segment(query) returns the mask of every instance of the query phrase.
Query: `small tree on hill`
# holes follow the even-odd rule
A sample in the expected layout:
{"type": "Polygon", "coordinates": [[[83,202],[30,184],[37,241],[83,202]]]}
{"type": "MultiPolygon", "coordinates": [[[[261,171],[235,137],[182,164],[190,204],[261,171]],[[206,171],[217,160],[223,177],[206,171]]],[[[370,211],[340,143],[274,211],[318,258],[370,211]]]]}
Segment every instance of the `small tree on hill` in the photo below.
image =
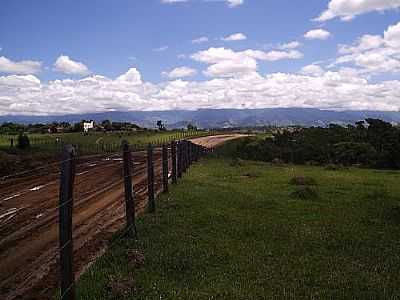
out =
{"type": "Polygon", "coordinates": [[[166,128],[162,121],[160,120],[158,120],[157,123],[158,129],[161,131],[165,131],[166,129],[166,128]]]}

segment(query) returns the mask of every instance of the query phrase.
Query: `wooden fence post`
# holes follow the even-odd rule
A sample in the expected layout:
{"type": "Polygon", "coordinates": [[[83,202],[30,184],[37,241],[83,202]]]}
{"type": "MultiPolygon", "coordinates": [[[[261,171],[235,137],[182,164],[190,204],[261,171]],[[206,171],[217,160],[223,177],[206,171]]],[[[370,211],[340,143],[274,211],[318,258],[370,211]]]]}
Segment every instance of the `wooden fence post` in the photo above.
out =
{"type": "Polygon", "coordinates": [[[147,174],[148,178],[148,204],[149,212],[155,212],[155,206],[154,185],[154,173],[153,152],[153,147],[151,143],[148,144],[147,154],[148,170],[147,174]]]}
{"type": "Polygon", "coordinates": [[[61,291],[61,300],[75,300],[75,288],[73,264],[73,242],[72,235],[73,199],[73,192],[75,173],[76,153],[74,147],[71,145],[66,145],[62,152],[62,156],[60,181],[59,204],[59,243],[60,259],[61,291]]]}
{"type": "Polygon", "coordinates": [[[189,144],[190,142],[186,140],[185,143],[185,172],[189,167],[190,163],[189,152],[189,146],[190,146],[189,144]]]}
{"type": "Polygon", "coordinates": [[[186,170],[186,142],[187,141],[183,140],[181,142],[181,173],[184,173],[186,170]]]}
{"type": "Polygon", "coordinates": [[[177,145],[175,141],[172,141],[171,145],[171,149],[172,167],[172,183],[175,184],[177,183],[177,160],[176,145],[177,145]]]}
{"type": "Polygon", "coordinates": [[[133,165],[132,159],[132,155],[129,144],[126,140],[122,142],[123,158],[124,181],[125,195],[126,219],[126,224],[128,232],[127,234],[134,238],[136,238],[137,233],[136,229],[135,220],[135,205],[133,189],[132,181],[133,165]]]}
{"type": "Polygon", "coordinates": [[[193,159],[193,145],[191,141],[188,142],[189,150],[188,148],[189,158],[189,166],[192,165],[193,159]]]}
{"type": "Polygon", "coordinates": [[[168,148],[166,144],[163,144],[162,149],[162,158],[163,176],[163,192],[166,193],[168,192],[168,174],[169,170],[168,155],[168,148]]]}
{"type": "Polygon", "coordinates": [[[182,147],[182,141],[178,141],[177,146],[177,174],[178,178],[181,178],[182,176],[182,160],[183,162],[182,155],[183,154],[182,147]]]}

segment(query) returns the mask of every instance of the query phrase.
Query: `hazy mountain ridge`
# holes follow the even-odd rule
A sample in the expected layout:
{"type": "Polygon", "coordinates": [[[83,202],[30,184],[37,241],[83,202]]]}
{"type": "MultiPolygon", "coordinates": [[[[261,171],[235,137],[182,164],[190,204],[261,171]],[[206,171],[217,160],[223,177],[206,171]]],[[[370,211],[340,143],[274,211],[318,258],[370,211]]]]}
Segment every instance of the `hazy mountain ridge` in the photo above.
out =
{"type": "Polygon", "coordinates": [[[170,128],[186,127],[189,122],[201,128],[231,127],[240,126],[251,126],[274,125],[283,126],[292,125],[315,126],[325,126],[331,123],[347,124],[368,118],[378,118],[389,122],[400,123],[400,112],[370,111],[340,111],[324,110],[309,108],[267,108],[265,109],[205,109],[194,111],[181,110],[161,111],[128,111],[124,112],[120,111],[99,113],[91,113],[68,115],[40,116],[0,116],[0,123],[6,122],[31,123],[50,123],[55,121],[78,122],[84,119],[99,122],[106,119],[114,121],[122,121],[132,122],[145,127],[155,127],[157,120],[161,120],[170,128]]]}

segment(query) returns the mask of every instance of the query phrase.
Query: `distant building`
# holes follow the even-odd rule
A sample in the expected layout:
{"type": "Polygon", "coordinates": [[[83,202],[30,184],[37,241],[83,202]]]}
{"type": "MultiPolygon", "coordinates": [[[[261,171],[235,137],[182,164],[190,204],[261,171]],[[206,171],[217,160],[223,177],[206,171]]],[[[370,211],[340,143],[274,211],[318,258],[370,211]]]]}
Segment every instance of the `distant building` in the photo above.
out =
{"type": "Polygon", "coordinates": [[[94,128],[94,121],[91,120],[90,122],[84,122],[83,124],[83,128],[85,133],[89,131],[89,130],[94,128]]]}

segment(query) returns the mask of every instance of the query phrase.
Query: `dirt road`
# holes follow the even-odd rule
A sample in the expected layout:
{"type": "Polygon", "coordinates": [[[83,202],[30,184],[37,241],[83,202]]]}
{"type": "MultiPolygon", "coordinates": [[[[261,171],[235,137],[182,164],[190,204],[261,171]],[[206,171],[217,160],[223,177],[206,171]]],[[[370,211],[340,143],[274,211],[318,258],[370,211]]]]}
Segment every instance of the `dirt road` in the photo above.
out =
{"type": "Polygon", "coordinates": [[[192,139],[191,140],[192,142],[207,148],[213,148],[217,147],[221,145],[227,141],[237,139],[242,137],[246,137],[248,135],[240,134],[227,134],[225,135],[208,136],[192,139]]]}
{"type": "MultiPolygon", "coordinates": [[[[9,179],[0,182],[0,299],[46,299],[52,296],[58,281],[57,275],[58,243],[58,209],[59,175],[58,164],[50,164],[32,173],[27,173],[23,178],[9,179]]],[[[122,166],[122,157],[118,154],[106,156],[98,156],[78,163],[74,188],[74,213],[73,217],[74,265],[78,275],[105,247],[107,243],[114,233],[123,228],[125,219],[125,211],[122,166]]],[[[147,204],[147,177],[146,156],[145,152],[134,152],[133,157],[134,179],[136,205],[135,209],[137,214],[143,212],[147,204]]],[[[205,137],[192,140],[196,144],[211,148],[217,146],[226,141],[241,136],[235,135],[205,137]]],[[[156,149],[154,154],[156,187],[157,192],[161,191],[162,166],[160,149],[156,149]]],[[[170,170],[172,164],[170,159],[170,170]]]]}

